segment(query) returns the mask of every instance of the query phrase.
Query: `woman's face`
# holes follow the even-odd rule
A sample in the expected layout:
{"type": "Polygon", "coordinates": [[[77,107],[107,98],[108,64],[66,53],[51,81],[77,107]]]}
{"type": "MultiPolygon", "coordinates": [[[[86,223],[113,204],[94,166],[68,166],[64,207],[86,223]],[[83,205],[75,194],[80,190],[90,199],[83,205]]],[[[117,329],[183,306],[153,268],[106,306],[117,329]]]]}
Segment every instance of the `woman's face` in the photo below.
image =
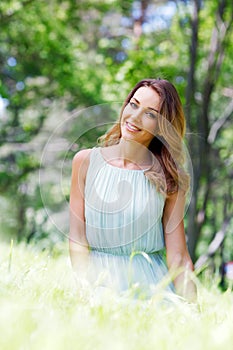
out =
{"type": "Polygon", "coordinates": [[[157,92],[153,88],[149,87],[140,87],[135,93],[129,102],[124,109],[122,114],[121,121],[121,130],[122,138],[135,141],[147,147],[148,147],[153,138],[154,138],[157,122],[160,98],[157,92]]]}

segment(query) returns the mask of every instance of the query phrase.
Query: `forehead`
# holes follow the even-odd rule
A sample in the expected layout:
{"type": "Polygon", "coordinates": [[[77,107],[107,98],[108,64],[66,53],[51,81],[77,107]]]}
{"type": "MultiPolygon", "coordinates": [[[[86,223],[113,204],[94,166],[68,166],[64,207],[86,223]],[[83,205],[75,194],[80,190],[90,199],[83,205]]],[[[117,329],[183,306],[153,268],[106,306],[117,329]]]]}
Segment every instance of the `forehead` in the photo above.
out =
{"type": "Polygon", "coordinates": [[[134,93],[135,94],[131,97],[137,99],[139,102],[143,107],[147,107],[158,108],[160,100],[159,94],[152,88],[150,87],[141,87],[134,93]]]}

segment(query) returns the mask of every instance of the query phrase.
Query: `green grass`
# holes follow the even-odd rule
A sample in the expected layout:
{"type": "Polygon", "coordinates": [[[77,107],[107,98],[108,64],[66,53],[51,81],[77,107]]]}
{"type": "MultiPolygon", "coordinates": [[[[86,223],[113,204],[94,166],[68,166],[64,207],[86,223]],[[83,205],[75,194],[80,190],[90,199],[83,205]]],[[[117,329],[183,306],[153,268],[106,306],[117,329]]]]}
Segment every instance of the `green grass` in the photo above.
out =
{"type": "Polygon", "coordinates": [[[129,350],[150,349],[177,349],[181,350],[218,349],[232,349],[233,339],[233,293],[229,290],[223,293],[218,289],[215,282],[207,287],[199,283],[198,288],[198,307],[179,301],[172,304],[165,304],[161,302],[161,295],[156,295],[152,301],[137,301],[126,297],[118,298],[113,295],[107,295],[101,302],[98,296],[92,295],[90,291],[77,289],[71,269],[66,245],[61,254],[54,257],[47,252],[40,253],[34,246],[17,245],[10,249],[10,245],[0,244],[0,349],[20,350],[69,349],[125,349],[129,350]]]}

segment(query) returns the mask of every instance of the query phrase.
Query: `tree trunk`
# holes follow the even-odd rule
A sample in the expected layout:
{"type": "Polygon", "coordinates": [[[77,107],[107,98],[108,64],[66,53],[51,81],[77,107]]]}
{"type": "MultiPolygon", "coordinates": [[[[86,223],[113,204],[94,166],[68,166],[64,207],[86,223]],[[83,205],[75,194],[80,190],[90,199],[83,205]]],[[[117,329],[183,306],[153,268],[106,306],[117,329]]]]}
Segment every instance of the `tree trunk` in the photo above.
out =
{"type": "MultiPolygon", "coordinates": [[[[209,55],[207,59],[206,74],[203,84],[202,91],[202,102],[201,107],[196,116],[198,129],[197,131],[200,136],[198,140],[190,139],[191,145],[193,145],[195,154],[193,158],[194,178],[193,196],[191,202],[188,217],[188,245],[192,259],[195,260],[195,249],[205,218],[205,211],[210,191],[211,176],[212,170],[212,150],[208,139],[210,131],[209,118],[209,114],[211,103],[211,97],[218,79],[224,55],[225,43],[226,36],[232,23],[232,19],[224,22],[224,17],[226,6],[226,0],[218,1],[218,6],[215,18],[215,27],[213,28],[210,46],[209,55]],[[198,211],[197,205],[197,201],[200,191],[200,179],[202,179],[202,191],[204,191],[203,200],[203,204],[199,209],[199,220],[197,215],[198,211]]],[[[186,95],[186,111],[189,122],[188,124],[191,128],[192,107],[196,106],[193,97],[195,90],[195,72],[198,43],[198,16],[200,8],[200,2],[197,0],[193,2],[195,3],[192,25],[192,41],[190,51],[190,69],[188,79],[188,83],[186,95]]]]}
{"type": "MultiPolygon", "coordinates": [[[[189,51],[190,55],[190,68],[188,74],[187,81],[186,94],[186,103],[185,110],[187,121],[187,127],[189,132],[193,129],[192,120],[193,108],[195,101],[194,102],[195,88],[196,90],[195,74],[197,57],[198,41],[199,19],[199,14],[201,2],[198,0],[194,0],[194,6],[193,13],[191,22],[192,34],[190,49],[189,51]]],[[[187,230],[188,242],[189,251],[192,259],[194,259],[194,255],[197,238],[196,219],[197,193],[199,181],[199,175],[197,171],[199,168],[199,158],[194,156],[197,154],[197,145],[195,141],[192,133],[188,134],[188,139],[189,143],[192,147],[191,151],[193,162],[193,173],[194,177],[193,182],[193,192],[190,204],[188,215],[188,226],[187,230]]]]}

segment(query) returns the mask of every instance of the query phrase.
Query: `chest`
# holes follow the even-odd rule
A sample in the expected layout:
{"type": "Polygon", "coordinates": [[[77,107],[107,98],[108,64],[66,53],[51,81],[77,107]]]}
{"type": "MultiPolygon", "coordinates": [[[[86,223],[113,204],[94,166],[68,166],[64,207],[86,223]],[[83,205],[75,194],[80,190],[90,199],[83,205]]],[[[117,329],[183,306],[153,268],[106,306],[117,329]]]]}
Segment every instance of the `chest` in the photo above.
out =
{"type": "Polygon", "coordinates": [[[148,181],[143,172],[127,171],[116,169],[112,170],[103,168],[98,172],[95,175],[87,185],[85,196],[86,207],[90,210],[95,211],[97,216],[99,214],[112,217],[117,216],[115,215],[122,217],[122,220],[127,221],[140,217],[144,221],[151,217],[154,219],[160,219],[162,216],[164,204],[164,199],[162,195],[158,193],[155,186],[148,181]]]}

